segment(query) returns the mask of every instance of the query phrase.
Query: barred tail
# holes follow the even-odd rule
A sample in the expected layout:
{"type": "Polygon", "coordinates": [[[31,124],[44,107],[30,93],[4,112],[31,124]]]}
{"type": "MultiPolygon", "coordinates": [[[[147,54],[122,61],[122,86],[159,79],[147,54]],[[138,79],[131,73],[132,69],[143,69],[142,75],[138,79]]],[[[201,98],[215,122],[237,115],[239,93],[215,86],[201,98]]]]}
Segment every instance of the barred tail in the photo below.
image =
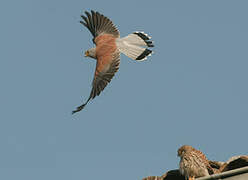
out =
{"type": "Polygon", "coordinates": [[[153,42],[149,40],[151,39],[148,35],[143,32],[137,32],[130,34],[123,38],[117,40],[117,42],[116,42],[119,49],[119,50],[127,56],[133,59],[138,61],[142,61],[146,59],[148,55],[149,56],[150,56],[152,52],[152,50],[143,47],[154,47],[153,42]]]}

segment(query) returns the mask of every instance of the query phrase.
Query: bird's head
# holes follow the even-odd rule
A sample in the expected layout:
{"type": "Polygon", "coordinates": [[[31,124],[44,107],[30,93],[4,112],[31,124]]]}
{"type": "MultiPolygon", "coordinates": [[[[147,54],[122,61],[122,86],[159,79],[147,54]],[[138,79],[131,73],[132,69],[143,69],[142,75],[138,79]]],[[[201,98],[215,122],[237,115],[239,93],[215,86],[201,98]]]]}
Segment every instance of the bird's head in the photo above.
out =
{"type": "Polygon", "coordinates": [[[179,154],[176,154],[180,157],[183,157],[185,153],[193,149],[193,147],[188,145],[183,145],[183,146],[179,148],[177,152],[179,154]]]}
{"type": "Polygon", "coordinates": [[[96,59],[96,49],[94,48],[92,48],[88,50],[85,52],[85,57],[90,57],[96,59]]]}

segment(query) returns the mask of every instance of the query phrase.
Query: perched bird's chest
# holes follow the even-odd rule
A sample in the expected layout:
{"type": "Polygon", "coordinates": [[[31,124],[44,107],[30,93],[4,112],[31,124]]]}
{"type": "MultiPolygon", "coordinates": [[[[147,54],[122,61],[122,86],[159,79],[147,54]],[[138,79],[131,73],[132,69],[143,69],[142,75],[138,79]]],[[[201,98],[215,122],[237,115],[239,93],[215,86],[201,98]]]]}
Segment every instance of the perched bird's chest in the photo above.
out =
{"type": "Polygon", "coordinates": [[[185,175],[185,170],[187,166],[188,166],[186,160],[185,162],[184,158],[181,158],[179,165],[179,170],[182,175],[185,175]]]}
{"type": "Polygon", "coordinates": [[[179,169],[181,174],[186,176],[189,177],[200,177],[204,176],[209,175],[206,167],[202,161],[196,157],[192,156],[193,157],[185,157],[181,158],[179,166],[181,168],[179,169]]]}

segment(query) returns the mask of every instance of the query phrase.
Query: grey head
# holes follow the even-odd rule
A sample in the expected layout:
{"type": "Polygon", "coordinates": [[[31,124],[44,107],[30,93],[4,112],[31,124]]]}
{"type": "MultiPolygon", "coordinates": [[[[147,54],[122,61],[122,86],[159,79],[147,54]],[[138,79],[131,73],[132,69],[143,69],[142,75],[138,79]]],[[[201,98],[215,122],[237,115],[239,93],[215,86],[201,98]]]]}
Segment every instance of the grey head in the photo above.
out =
{"type": "Polygon", "coordinates": [[[90,57],[96,59],[96,48],[90,48],[92,49],[88,49],[85,53],[85,57],[90,57]]]}

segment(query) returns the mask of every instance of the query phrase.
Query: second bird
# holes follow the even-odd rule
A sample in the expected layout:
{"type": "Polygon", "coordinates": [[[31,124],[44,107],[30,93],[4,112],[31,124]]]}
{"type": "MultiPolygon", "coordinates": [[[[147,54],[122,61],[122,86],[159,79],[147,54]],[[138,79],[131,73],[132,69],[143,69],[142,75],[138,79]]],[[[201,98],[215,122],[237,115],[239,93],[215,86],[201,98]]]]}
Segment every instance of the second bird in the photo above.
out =
{"type": "Polygon", "coordinates": [[[184,145],[178,149],[178,155],[181,159],[180,158],[179,168],[180,172],[184,177],[185,175],[185,179],[189,180],[193,180],[198,177],[201,177],[210,175],[214,173],[214,172],[208,161],[206,157],[201,151],[197,150],[191,146],[187,145],[184,145]]]}

